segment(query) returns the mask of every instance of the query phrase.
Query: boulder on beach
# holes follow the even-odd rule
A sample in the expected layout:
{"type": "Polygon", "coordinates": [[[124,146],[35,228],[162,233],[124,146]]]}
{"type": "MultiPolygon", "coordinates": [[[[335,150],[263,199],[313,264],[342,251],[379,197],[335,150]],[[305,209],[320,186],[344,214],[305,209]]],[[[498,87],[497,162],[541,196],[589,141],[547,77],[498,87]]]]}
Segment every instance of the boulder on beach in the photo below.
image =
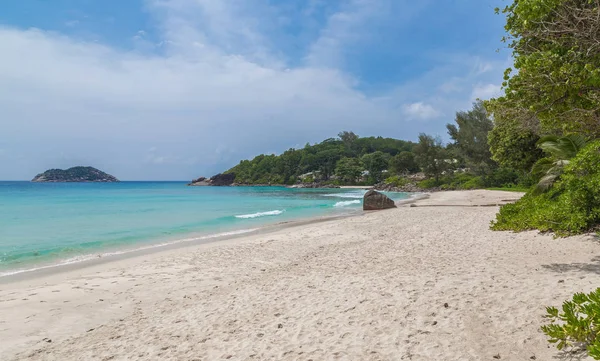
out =
{"type": "Polygon", "coordinates": [[[396,208],[395,202],[391,199],[385,195],[381,193],[374,190],[370,190],[364,195],[363,204],[363,210],[381,210],[385,209],[396,208]]]}

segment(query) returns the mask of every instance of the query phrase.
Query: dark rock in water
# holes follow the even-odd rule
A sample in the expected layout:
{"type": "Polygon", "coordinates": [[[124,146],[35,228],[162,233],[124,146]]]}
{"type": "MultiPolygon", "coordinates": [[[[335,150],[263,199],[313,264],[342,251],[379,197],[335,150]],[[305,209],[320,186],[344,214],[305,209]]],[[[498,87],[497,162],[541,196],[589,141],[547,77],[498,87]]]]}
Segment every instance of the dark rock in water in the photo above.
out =
{"type": "Polygon", "coordinates": [[[210,178],[210,185],[213,186],[230,186],[234,183],[235,179],[235,174],[231,173],[226,173],[228,174],[218,174],[210,178]]]}
{"type": "Polygon", "coordinates": [[[392,208],[396,208],[395,202],[391,199],[385,195],[374,190],[370,190],[364,195],[363,206],[363,210],[379,210],[392,208]]]}
{"type": "Polygon", "coordinates": [[[205,177],[200,177],[192,181],[188,186],[230,186],[234,184],[235,174],[231,173],[225,174],[218,174],[208,179],[205,177]]]}
{"type": "Polygon", "coordinates": [[[187,184],[189,186],[208,186],[210,185],[209,180],[205,177],[200,177],[196,179],[193,179],[191,183],[187,184]]]}
{"type": "Polygon", "coordinates": [[[92,167],[88,167],[76,166],[78,167],[73,167],[66,170],[58,169],[51,169],[37,175],[33,178],[32,182],[119,182],[118,179],[111,175],[92,167]]]}

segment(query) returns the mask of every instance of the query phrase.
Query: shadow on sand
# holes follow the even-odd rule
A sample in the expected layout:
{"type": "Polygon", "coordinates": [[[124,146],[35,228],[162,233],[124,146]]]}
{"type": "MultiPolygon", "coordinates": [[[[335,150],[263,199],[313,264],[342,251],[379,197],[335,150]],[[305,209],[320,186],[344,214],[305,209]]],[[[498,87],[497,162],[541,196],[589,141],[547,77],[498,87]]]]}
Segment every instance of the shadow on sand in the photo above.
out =
{"type": "Polygon", "coordinates": [[[560,273],[576,271],[578,272],[582,272],[600,274],[600,256],[596,256],[587,263],[555,263],[547,265],[542,265],[543,268],[556,272],[560,273]]]}

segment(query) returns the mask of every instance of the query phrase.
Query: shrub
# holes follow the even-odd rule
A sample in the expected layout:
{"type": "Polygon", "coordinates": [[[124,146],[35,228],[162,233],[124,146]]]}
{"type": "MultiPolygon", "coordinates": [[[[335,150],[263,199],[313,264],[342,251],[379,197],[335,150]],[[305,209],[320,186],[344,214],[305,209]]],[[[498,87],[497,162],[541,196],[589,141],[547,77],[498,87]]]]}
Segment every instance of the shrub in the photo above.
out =
{"type": "Polygon", "coordinates": [[[520,187],[521,188],[529,188],[535,180],[529,180],[530,176],[521,172],[508,168],[498,168],[488,174],[482,176],[478,176],[471,173],[455,173],[441,177],[436,185],[435,180],[431,179],[423,181],[418,184],[422,189],[427,189],[439,186],[442,190],[467,190],[489,188],[493,187],[512,188],[520,187]]]}
{"type": "Polygon", "coordinates": [[[426,179],[417,183],[417,186],[422,189],[428,189],[436,187],[439,185],[434,178],[430,178],[432,179],[426,179]]]}
{"type": "Polygon", "coordinates": [[[406,178],[398,176],[391,176],[393,177],[388,177],[385,181],[386,184],[388,184],[392,185],[396,187],[402,187],[408,184],[410,182],[406,178]]]}
{"type": "Polygon", "coordinates": [[[466,190],[479,189],[485,187],[484,180],[482,177],[473,177],[465,182],[461,185],[460,189],[466,190]]]}
{"type": "Polygon", "coordinates": [[[496,221],[492,223],[492,229],[520,231],[536,229],[542,231],[551,231],[561,236],[583,233],[592,230],[597,227],[600,222],[600,163],[600,141],[595,141],[583,149],[565,168],[560,180],[548,192],[538,195],[529,193],[515,203],[503,206],[497,216],[496,221]]]}
{"type": "Polygon", "coordinates": [[[496,169],[492,172],[484,177],[485,187],[513,187],[519,184],[522,174],[519,172],[511,168],[502,167],[496,169]]]}
{"type": "Polygon", "coordinates": [[[577,293],[573,296],[572,301],[564,301],[561,313],[557,308],[551,307],[546,308],[547,314],[545,317],[550,320],[550,324],[542,326],[542,330],[549,338],[549,343],[554,343],[559,350],[563,350],[566,348],[581,348],[587,350],[588,355],[592,357],[596,360],[600,360],[600,315],[600,288],[588,294],[577,293]]]}

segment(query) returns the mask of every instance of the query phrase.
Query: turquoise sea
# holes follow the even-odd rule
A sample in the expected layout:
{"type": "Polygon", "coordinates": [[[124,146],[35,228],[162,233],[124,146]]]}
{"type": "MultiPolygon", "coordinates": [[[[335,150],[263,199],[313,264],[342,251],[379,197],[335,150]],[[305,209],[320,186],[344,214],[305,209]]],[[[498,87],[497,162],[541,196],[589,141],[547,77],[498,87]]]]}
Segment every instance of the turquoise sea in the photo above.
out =
{"type": "MultiPolygon", "coordinates": [[[[283,187],[186,187],[184,182],[61,183],[0,182],[0,276],[12,274],[50,265],[71,263],[114,253],[121,253],[148,247],[157,247],[171,243],[199,240],[248,232],[267,225],[280,222],[346,214],[360,211],[364,191],[333,189],[290,189],[283,187]]],[[[409,197],[404,193],[390,193],[389,196],[396,200],[409,197]]]]}

